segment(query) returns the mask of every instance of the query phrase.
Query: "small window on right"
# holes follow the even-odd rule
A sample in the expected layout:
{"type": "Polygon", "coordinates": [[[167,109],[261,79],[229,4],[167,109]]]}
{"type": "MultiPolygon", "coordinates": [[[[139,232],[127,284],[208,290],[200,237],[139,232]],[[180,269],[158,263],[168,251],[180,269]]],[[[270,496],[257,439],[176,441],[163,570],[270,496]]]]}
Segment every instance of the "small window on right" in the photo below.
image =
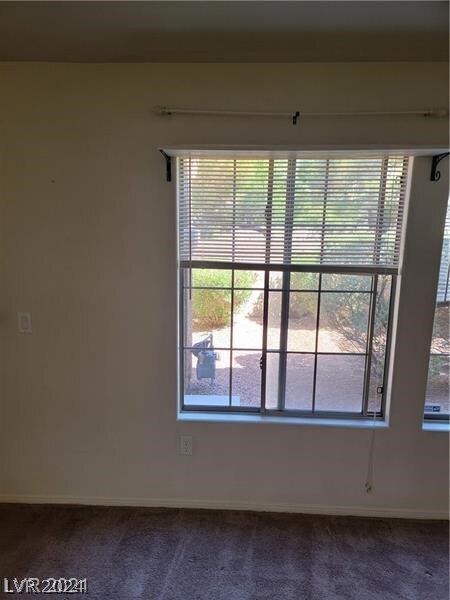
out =
{"type": "Polygon", "coordinates": [[[450,361],[449,326],[450,280],[450,203],[447,208],[437,291],[437,297],[430,353],[429,367],[425,401],[425,419],[448,420],[450,415],[449,365],[450,361]]]}

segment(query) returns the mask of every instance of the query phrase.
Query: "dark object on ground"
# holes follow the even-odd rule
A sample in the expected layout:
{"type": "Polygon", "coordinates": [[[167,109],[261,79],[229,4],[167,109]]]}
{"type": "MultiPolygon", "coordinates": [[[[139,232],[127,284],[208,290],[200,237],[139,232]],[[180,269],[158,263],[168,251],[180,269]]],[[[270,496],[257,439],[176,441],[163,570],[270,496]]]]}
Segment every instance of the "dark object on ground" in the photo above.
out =
{"type": "Polygon", "coordinates": [[[216,375],[216,365],[215,363],[218,357],[216,352],[214,351],[213,340],[213,335],[209,334],[207,337],[193,345],[193,349],[192,352],[197,359],[196,372],[197,378],[198,380],[205,379],[210,379],[212,384],[214,383],[216,375]]]}

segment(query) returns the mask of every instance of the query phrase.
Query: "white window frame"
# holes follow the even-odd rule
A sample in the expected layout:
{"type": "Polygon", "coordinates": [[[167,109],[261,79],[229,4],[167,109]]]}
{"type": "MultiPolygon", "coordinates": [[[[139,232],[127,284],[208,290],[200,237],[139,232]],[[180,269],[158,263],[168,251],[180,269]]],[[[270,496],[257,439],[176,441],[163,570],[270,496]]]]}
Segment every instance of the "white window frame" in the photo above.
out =
{"type": "MultiPolygon", "coordinates": [[[[436,303],[433,315],[433,330],[436,311],[440,302],[447,304],[450,302],[450,262],[449,258],[450,250],[449,246],[450,242],[450,238],[448,234],[450,223],[450,201],[449,199],[444,221],[444,228],[441,249],[436,294],[436,303]]],[[[450,424],[450,413],[433,412],[424,410],[424,423],[443,423],[450,424]]],[[[432,402],[427,401],[427,397],[430,375],[432,356],[447,356],[447,360],[450,361],[450,354],[447,352],[432,352],[431,343],[430,345],[428,371],[427,372],[427,384],[425,392],[425,404],[424,409],[427,404],[432,404],[432,402]]]]}
{"type": "MultiPolygon", "coordinates": [[[[396,270],[388,269],[381,267],[371,269],[351,266],[346,268],[340,267],[323,266],[311,268],[311,266],[304,267],[298,266],[287,268],[280,265],[264,265],[258,266],[254,264],[214,263],[210,261],[198,262],[190,264],[191,267],[264,270],[266,280],[272,270],[283,270],[287,273],[298,271],[309,272],[318,272],[321,279],[323,273],[352,273],[362,275],[372,275],[375,282],[378,275],[389,273],[392,278],[389,308],[388,330],[386,343],[384,376],[382,390],[381,410],[376,413],[369,413],[367,409],[368,385],[367,374],[364,378],[365,385],[363,407],[361,414],[352,412],[324,411],[316,412],[312,411],[282,410],[275,410],[266,408],[264,403],[267,349],[262,347],[261,408],[231,406],[226,408],[208,405],[188,406],[184,404],[184,332],[185,316],[183,312],[184,301],[183,296],[185,284],[183,272],[183,268],[179,269],[180,276],[179,287],[180,294],[179,301],[179,370],[178,368],[180,410],[184,413],[224,413],[228,414],[249,413],[266,416],[289,417],[307,417],[327,419],[364,419],[373,418],[384,421],[386,410],[386,395],[390,373],[390,355],[393,336],[392,325],[396,292],[396,270]]],[[[370,362],[370,331],[368,331],[367,348],[367,358],[370,362]]],[[[313,353],[317,362],[317,346],[316,351],[313,353]]],[[[265,287],[264,295],[268,294],[268,288],[265,287]]],[[[373,317],[369,321],[369,329],[373,321],[373,317]]],[[[267,320],[263,325],[264,330],[267,326],[267,320]]],[[[371,301],[371,311],[375,304],[371,301]]],[[[282,331],[286,331],[286,325],[282,331]]],[[[318,295],[320,298],[320,289],[318,295]]]]}
{"type": "MultiPolygon", "coordinates": [[[[230,348],[230,352],[261,352],[261,381],[257,384],[260,388],[261,402],[260,407],[233,406],[231,402],[232,392],[232,369],[230,365],[230,388],[229,395],[230,401],[228,406],[215,406],[208,404],[192,406],[184,403],[184,368],[185,354],[190,348],[185,345],[184,334],[185,316],[184,312],[185,300],[184,295],[192,289],[184,279],[189,276],[189,269],[179,269],[179,362],[178,376],[180,405],[181,412],[215,412],[231,414],[238,413],[247,413],[270,416],[333,419],[372,419],[383,420],[385,416],[392,340],[392,328],[397,278],[396,274],[389,274],[391,281],[389,309],[384,359],[383,380],[380,392],[380,409],[375,412],[369,410],[369,392],[374,320],[376,305],[377,281],[380,274],[357,268],[350,268],[342,273],[341,268],[317,267],[313,272],[310,267],[283,268],[284,278],[290,278],[290,274],[296,272],[317,273],[319,277],[319,290],[307,290],[317,294],[318,302],[316,320],[316,342],[314,351],[302,352],[289,351],[286,347],[288,327],[288,313],[286,309],[289,302],[290,286],[276,292],[282,294],[282,311],[280,321],[280,332],[281,346],[278,350],[268,349],[267,345],[268,307],[268,297],[271,289],[269,284],[270,272],[274,270],[272,266],[262,265],[258,268],[252,265],[252,270],[260,270],[264,272],[264,280],[263,339],[262,348],[253,349],[234,347],[231,333],[230,348]],[[322,294],[333,293],[321,289],[322,275],[327,273],[342,275],[351,274],[372,277],[374,287],[368,292],[355,292],[351,290],[339,290],[339,293],[363,293],[370,294],[368,325],[366,337],[366,353],[351,353],[347,352],[331,353],[319,351],[317,347],[319,331],[320,301],[322,294]],[[338,356],[347,356],[356,355],[365,357],[364,376],[364,386],[360,413],[348,411],[319,411],[315,409],[315,404],[317,373],[317,360],[318,356],[332,354],[338,356]],[[312,410],[304,410],[287,409],[283,406],[285,397],[286,369],[287,356],[293,354],[306,354],[314,357],[312,410]],[[266,407],[266,396],[267,356],[272,353],[280,355],[281,366],[279,372],[282,380],[278,408],[274,409],[266,407]]],[[[242,264],[226,265],[221,264],[220,268],[232,271],[232,282],[236,271],[249,269],[249,265],[242,264]]],[[[233,331],[233,299],[231,304],[231,332],[233,331]]],[[[219,267],[213,263],[204,263],[204,268],[219,267]]],[[[232,283],[230,289],[232,299],[234,290],[232,283]]],[[[217,347],[218,352],[228,349],[217,347]]],[[[202,266],[196,262],[197,268],[202,266]]]]}

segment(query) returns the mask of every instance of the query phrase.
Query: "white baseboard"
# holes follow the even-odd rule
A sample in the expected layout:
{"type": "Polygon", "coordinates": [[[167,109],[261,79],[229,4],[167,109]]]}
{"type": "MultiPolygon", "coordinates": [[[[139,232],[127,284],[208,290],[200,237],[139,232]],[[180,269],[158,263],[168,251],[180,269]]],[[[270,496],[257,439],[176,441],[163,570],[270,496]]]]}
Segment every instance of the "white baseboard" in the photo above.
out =
{"type": "Polygon", "coordinates": [[[158,498],[119,498],[88,496],[77,497],[71,496],[0,495],[0,503],[35,504],[55,504],[101,506],[168,508],[235,510],[262,512],[272,512],[351,516],[396,518],[449,520],[449,515],[448,511],[368,506],[335,506],[308,504],[274,503],[266,503],[218,500],[205,500],[158,498]]]}

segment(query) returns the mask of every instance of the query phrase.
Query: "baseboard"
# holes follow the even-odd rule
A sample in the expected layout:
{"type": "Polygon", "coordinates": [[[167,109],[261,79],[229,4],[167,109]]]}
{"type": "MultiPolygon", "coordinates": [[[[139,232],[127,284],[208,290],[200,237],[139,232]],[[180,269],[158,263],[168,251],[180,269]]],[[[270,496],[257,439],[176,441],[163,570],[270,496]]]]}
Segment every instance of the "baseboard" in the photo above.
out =
{"type": "Polygon", "coordinates": [[[176,508],[222,510],[239,510],[261,512],[271,512],[332,515],[396,518],[445,520],[449,520],[449,513],[441,510],[429,510],[367,506],[336,506],[309,504],[269,503],[217,500],[203,500],[160,498],[120,498],[80,496],[82,497],[66,496],[0,495],[0,503],[29,504],[54,504],[100,506],[142,507],[157,508],[176,508]]]}

